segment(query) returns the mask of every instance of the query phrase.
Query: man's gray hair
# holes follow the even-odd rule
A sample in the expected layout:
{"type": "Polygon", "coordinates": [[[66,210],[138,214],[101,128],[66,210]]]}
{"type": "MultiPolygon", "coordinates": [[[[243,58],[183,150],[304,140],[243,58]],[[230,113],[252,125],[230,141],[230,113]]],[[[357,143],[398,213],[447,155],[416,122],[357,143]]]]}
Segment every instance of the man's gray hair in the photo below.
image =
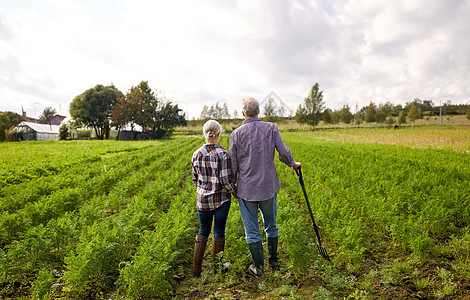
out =
{"type": "Polygon", "coordinates": [[[215,120],[208,120],[203,126],[203,132],[206,139],[213,139],[220,133],[221,127],[219,123],[215,120]]]}
{"type": "Polygon", "coordinates": [[[242,100],[242,112],[244,112],[246,116],[250,117],[254,117],[258,115],[260,113],[259,104],[259,103],[255,98],[251,97],[247,97],[242,100]]]}

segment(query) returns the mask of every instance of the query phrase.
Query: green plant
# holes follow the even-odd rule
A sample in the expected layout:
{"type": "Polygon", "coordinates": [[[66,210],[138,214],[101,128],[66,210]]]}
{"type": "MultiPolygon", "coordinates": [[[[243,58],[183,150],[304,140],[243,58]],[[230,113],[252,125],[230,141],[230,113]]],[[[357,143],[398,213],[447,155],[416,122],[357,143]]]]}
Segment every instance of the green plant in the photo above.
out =
{"type": "Polygon", "coordinates": [[[314,299],[325,300],[329,300],[336,299],[331,292],[322,286],[320,286],[317,290],[312,293],[313,300],[314,299]]]}
{"type": "Polygon", "coordinates": [[[398,282],[398,277],[397,275],[392,268],[386,267],[382,269],[380,273],[381,275],[381,282],[386,286],[396,285],[398,282]]]}
{"type": "Polygon", "coordinates": [[[441,288],[435,291],[434,293],[436,297],[440,299],[445,297],[446,296],[453,295],[456,291],[453,281],[454,280],[454,276],[449,270],[442,268],[438,267],[437,271],[437,275],[441,278],[441,288]]]}
{"type": "Polygon", "coordinates": [[[431,278],[429,277],[425,277],[421,278],[413,278],[412,281],[415,286],[419,289],[424,289],[429,286],[431,282],[431,278]]]}
{"type": "Polygon", "coordinates": [[[48,270],[44,269],[40,271],[39,271],[34,282],[32,286],[32,294],[35,299],[48,299],[51,293],[51,288],[55,281],[55,272],[52,270],[48,270]]]}

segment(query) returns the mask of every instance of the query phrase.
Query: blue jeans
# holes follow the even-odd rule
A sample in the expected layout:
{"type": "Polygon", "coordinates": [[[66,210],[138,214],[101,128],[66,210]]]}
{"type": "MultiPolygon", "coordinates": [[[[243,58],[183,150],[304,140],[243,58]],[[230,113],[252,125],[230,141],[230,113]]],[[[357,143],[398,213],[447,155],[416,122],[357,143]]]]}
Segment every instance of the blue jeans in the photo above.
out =
{"type": "Polygon", "coordinates": [[[246,201],[239,197],[239,207],[245,229],[245,235],[248,244],[260,242],[262,239],[259,231],[258,216],[258,207],[260,211],[263,219],[264,229],[267,237],[275,238],[279,236],[278,227],[276,223],[277,211],[277,194],[275,194],[273,198],[262,201],[246,201]]]}
{"type": "Polygon", "coordinates": [[[228,215],[230,209],[231,201],[227,201],[215,210],[207,211],[198,210],[199,220],[200,224],[200,228],[198,234],[199,236],[208,237],[211,231],[213,218],[214,220],[214,237],[219,238],[225,238],[225,231],[226,223],[228,215]]]}

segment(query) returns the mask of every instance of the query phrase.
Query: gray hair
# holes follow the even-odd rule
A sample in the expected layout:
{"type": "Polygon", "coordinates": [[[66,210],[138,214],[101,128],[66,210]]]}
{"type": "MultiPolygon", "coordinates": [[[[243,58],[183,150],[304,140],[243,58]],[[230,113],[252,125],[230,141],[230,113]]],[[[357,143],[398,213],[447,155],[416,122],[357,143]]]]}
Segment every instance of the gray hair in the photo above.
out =
{"type": "Polygon", "coordinates": [[[217,121],[213,120],[208,120],[203,126],[203,132],[206,139],[213,139],[220,133],[221,127],[219,123],[217,121]]]}
{"type": "Polygon", "coordinates": [[[247,97],[242,100],[242,112],[244,112],[246,116],[251,117],[257,116],[260,112],[259,105],[258,101],[254,98],[252,97],[247,97]]]}

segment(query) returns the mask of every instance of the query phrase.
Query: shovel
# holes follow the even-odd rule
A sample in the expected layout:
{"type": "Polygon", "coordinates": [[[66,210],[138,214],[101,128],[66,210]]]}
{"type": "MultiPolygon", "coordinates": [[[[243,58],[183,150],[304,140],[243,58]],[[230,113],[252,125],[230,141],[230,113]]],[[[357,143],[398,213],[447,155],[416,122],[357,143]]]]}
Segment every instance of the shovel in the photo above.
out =
{"type": "Polygon", "coordinates": [[[303,191],[307,205],[310,215],[318,243],[317,242],[317,247],[322,257],[329,261],[331,261],[329,256],[325,248],[322,246],[317,224],[315,222],[310,204],[308,198],[303,179],[302,175],[301,168],[299,168],[295,170],[296,173],[303,191]]]}

